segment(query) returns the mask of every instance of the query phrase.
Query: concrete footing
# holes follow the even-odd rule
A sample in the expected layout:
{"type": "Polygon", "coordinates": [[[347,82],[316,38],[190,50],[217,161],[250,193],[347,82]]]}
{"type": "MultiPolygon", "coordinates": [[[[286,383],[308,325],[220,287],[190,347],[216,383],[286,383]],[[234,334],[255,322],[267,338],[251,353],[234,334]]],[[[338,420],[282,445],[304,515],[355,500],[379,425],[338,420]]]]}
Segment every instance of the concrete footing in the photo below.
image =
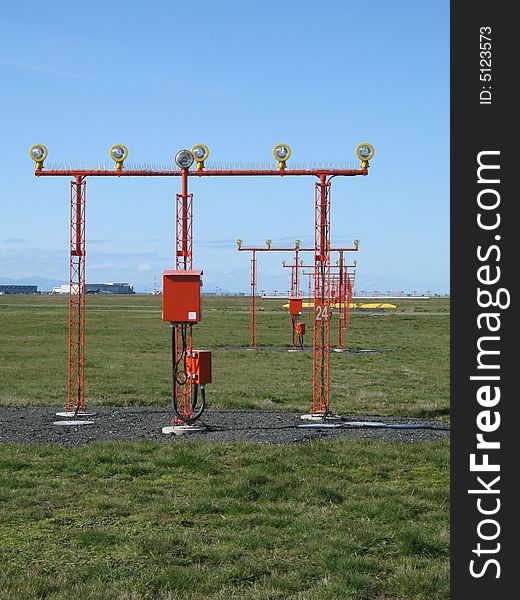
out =
{"type": "Polygon", "coordinates": [[[72,427],[87,425],[91,425],[95,423],[94,421],[90,420],[81,420],[75,419],[73,420],[66,420],[54,421],[53,424],[57,426],[74,426],[72,427]]]}
{"type": "Polygon", "coordinates": [[[206,431],[207,427],[203,424],[177,424],[175,425],[166,426],[162,428],[162,433],[166,435],[181,435],[193,433],[198,433],[206,431]]]}
{"type": "Polygon", "coordinates": [[[56,416],[63,417],[72,417],[76,418],[81,417],[89,417],[94,416],[97,414],[95,412],[77,411],[79,412],[73,411],[61,411],[63,412],[58,412],[57,411],[56,416]]]}
{"type": "Polygon", "coordinates": [[[301,415],[301,419],[306,421],[326,423],[340,422],[342,421],[342,417],[338,415],[332,414],[325,415],[318,413],[310,413],[301,415]]]}

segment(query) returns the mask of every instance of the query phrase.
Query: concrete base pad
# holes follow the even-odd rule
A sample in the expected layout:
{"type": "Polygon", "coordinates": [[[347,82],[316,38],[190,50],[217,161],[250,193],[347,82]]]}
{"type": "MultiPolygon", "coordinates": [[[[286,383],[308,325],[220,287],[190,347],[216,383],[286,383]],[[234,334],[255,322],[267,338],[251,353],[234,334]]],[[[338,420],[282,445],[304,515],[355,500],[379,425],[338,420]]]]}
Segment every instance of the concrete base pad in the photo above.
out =
{"type": "Polygon", "coordinates": [[[59,426],[75,426],[90,425],[95,423],[94,421],[84,420],[62,420],[60,421],[54,421],[53,424],[59,426]]]}
{"type": "Polygon", "coordinates": [[[309,413],[307,414],[301,415],[301,419],[304,420],[316,422],[321,422],[326,423],[343,421],[342,420],[341,416],[337,415],[331,414],[325,416],[321,414],[317,413],[309,413]]]}
{"type": "Polygon", "coordinates": [[[64,411],[62,412],[58,412],[57,411],[56,416],[63,417],[89,417],[94,416],[97,414],[94,412],[78,411],[77,413],[74,411],[64,411]]]}
{"type": "Polygon", "coordinates": [[[181,424],[177,425],[166,426],[162,428],[162,433],[168,435],[173,435],[171,434],[179,435],[203,432],[207,430],[206,426],[202,424],[181,424]]]}
{"type": "Polygon", "coordinates": [[[339,428],[343,427],[343,424],[338,422],[334,422],[330,423],[325,422],[319,423],[320,422],[315,422],[313,423],[309,423],[298,425],[299,428],[322,429],[328,429],[339,428]]]}

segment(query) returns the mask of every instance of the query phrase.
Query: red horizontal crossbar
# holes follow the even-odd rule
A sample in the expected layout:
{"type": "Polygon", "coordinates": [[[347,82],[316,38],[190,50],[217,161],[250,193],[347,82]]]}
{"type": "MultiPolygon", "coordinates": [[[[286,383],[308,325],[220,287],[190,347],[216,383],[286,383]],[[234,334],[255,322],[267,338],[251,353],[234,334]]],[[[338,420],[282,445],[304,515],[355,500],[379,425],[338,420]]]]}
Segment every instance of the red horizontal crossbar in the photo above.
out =
{"type": "MultiPolygon", "coordinates": [[[[244,247],[242,246],[237,249],[240,251],[245,251],[266,252],[270,251],[287,252],[295,252],[296,250],[299,252],[315,252],[315,248],[300,248],[296,249],[295,247],[286,248],[274,247],[266,248],[268,247],[244,247]]],[[[330,252],[339,252],[354,251],[358,251],[358,248],[336,248],[332,247],[334,248],[330,248],[330,252]]]]}
{"type": "MultiPolygon", "coordinates": [[[[322,175],[329,176],[347,176],[368,175],[368,169],[364,168],[355,170],[281,170],[204,170],[188,171],[189,176],[203,177],[204,176],[314,176],[318,177],[322,175]]],[[[162,176],[166,177],[173,176],[179,176],[182,174],[181,170],[162,170],[158,171],[148,170],[116,170],[112,171],[106,170],[72,169],[58,170],[51,170],[39,169],[34,171],[36,176],[60,176],[83,177],[91,176],[114,177],[121,177],[142,176],[155,177],[162,176]]]]}

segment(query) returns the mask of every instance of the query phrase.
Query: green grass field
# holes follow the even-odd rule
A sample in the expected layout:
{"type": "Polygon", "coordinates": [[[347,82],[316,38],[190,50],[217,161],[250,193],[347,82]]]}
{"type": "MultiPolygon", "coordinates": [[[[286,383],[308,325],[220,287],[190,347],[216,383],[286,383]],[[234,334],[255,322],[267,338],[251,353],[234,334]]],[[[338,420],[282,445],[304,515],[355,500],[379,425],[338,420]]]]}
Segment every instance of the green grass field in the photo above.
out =
{"type": "Polygon", "coordinates": [[[42,598],[137,599],[229,599],[390,599],[442,600],[449,598],[448,475],[448,444],[414,444],[343,442],[282,446],[203,444],[104,443],[78,448],[4,446],[0,463],[0,599],[7,600],[42,598]]]}
{"type": "MultiPolygon", "coordinates": [[[[95,443],[81,448],[2,444],[0,463],[0,600],[73,599],[155,600],[246,599],[448,600],[449,596],[449,443],[443,442],[425,444],[337,441],[278,446],[246,444],[210,444],[204,442],[160,444],[137,442],[95,443]]],[[[351,347],[389,349],[393,352],[332,357],[334,408],[344,414],[368,413],[448,418],[449,307],[447,300],[401,301],[394,315],[353,314],[349,334],[351,347]]],[[[160,320],[160,298],[139,296],[126,298],[88,297],[87,402],[91,405],[169,405],[168,326],[160,320]]],[[[248,345],[248,299],[204,298],[204,320],[195,330],[197,345],[214,350],[214,381],[208,391],[210,407],[308,411],[311,399],[311,355],[282,352],[224,351],[223,345],[248,345]]],[[[63,405],[66,386],[67,305],[64,297],[0,297],[0,406],[63,405]]],[[[262,300],[259,307],[258,343],[273,346],[289,344],[289,319],[279,301],[262,300]]]]}
{"type": "MultiPolygon", "coordinates": [[[[331,356],[332,400],[335,410],[343,414],[366,413],[421,417],[441,417],[449,414],[449,303],[445,298],[426,301],[401,300],[397,302],[397,315],[352,313],[348,334],[349,346],[353,348],[392,350],[383,354],[331,356]]],[[[143,405],[168,406],[170,389],[169,325],[161,321],[161,298],[152,296],[116,297],[92,296],[87,299],[86,328],[86,396],[88,405],[143,405]]],[[[256,352],[225,350],[221,346],[247,346],[249,342],[248,298],[204,298],[203,302],[203,321],[195,327],[195,345],[213,351],[213,382],[208,389],[209,405],[216,408],[252,408],[305,412],[310,409],[312,397],[312,355],[283,352],[256,352]]],[[[4,297],[0,298],[0,405],[63,405],[66,393],[67,331],[68,307],[66,298],[51,296],[4,297]]],[[[257,344],[269,346],[289,345],[291,341],[289,318],[281,300],[259,300],[257,344]]],[[[312,346],[312,327],[308,322],[306,344],[312,346]]],[[[332,338],[336,340],[336,326],[332,323],[332,338]]]]}

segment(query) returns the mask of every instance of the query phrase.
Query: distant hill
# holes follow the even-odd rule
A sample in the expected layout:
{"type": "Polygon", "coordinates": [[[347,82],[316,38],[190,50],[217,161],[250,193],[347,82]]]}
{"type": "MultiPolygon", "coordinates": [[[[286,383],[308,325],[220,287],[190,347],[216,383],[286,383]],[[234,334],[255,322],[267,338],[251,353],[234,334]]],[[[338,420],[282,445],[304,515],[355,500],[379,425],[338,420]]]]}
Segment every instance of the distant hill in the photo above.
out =
{"type": "Polygon", "coordinates": [[[12,278],[0,277],[0,285],[7,285],[11,284],[18,285],[37,285],[39,291],[52,291],[53,287],[68,283],[64,280],[60,280],[48,279],[42,277],[36,276],[24,278],[12,278]]]}

